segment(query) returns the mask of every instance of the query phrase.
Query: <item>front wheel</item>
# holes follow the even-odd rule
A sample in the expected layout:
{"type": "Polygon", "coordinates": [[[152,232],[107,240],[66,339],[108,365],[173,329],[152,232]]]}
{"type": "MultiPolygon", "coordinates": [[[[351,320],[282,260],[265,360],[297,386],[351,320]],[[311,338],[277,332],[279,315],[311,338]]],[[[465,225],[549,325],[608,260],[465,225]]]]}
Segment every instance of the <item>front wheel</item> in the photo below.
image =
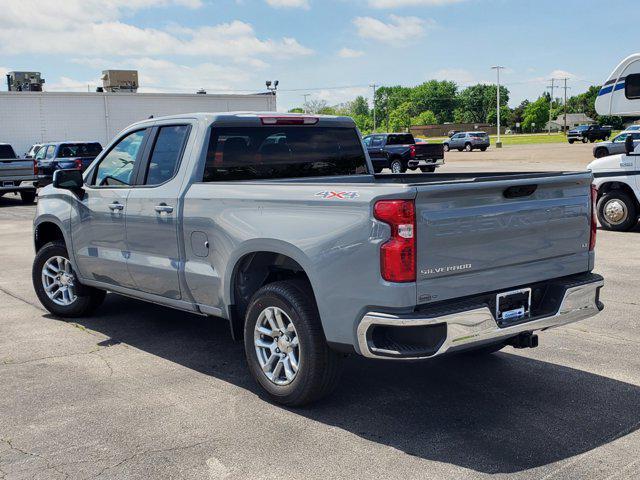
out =
{"type": "Polygon", "coordinates": [[[630,196],[623,192],[614,190],[606,193],[597,201],[597,211],[598,219],[604,229],[618,231],[627,231],[633,228],[636,224],[638,220],[638,214],[635,202],[630,196]]]}
{"type": "Polygon", "coordinates": [[[465,144],[464,150],[467,152],[471,152],[473,149],[472,145],[470,143],[466,143],[468,144],[465,144]]]}
{"type": "Polygon", "coordinates": [[[394,174],[404,173],[406,172],[406,168],[403,164],[402,160],[398,159],[393,159],[395,160],[392,160],[389,167],[394,174]]]}
{"type": "Polygon", "coordinates": [[[247,310],[244,329],[245,351],[249,369],[253,377],[274,402],[289,406],[301,406],[316,401],[332,392],[339,379],[341,368],[340,355],[328,347],[323,331],[313,295],[306,283],[294,281],[280,281],[265,285],[254,294],[247,310]]]}
{"type": "Polygon", "coordinates": [[[569,144],[573,144],[575,140],[573,139],[569,139],[568,142],[569,144]]]}
{"type": "Polygon", "coordinates": [[[81,285],[79,282],[70,261],[66,246],[60,242],[52,242],[47,244],[37,252],[32,269],[32,280],[36,294],[41,303],[48,311],[57,316],[69,318],[85,316],[93,312],[102,302],[105,296],[105,291],[81,285]]]}

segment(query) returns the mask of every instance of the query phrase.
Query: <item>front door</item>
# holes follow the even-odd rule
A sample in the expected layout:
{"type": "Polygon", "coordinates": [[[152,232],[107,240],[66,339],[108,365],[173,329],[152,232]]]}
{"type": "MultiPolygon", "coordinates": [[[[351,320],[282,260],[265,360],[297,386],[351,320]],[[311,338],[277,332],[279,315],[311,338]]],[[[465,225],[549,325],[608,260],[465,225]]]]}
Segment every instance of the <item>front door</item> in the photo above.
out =
{"type": "Polygon", "coordinates": [[[125,219],[127,211],[127,200],[146,138],[146,129],[126,133],[109,151],[85,178],[87,184],[82,197],[77,203],[72,216],[72,238],[76,259],[76,267],[82,277],[101,282],[120,286],[133,287],[133,281],[127,267],[128,250],[125,229],[125,219]]]}
{"type": "Polygon", "coordinates": [[[180,299],[181,295],[178,272],[181,264],[178,236],[178,197],[184,175],[177,175],[191,128],[188,124],[174,125],[160,125],[154,128],[150,135],[146,153],[140,169],[136,188],[132,189],[127,201],[127,240],[130,252],[128,263],[129,270],[138,290],[172,299],[180,299]]]}
{"type": "Polygon", "coordinates": [[[388,161],[386,153],[384,149],[384,135],[374,135],[370,137],[370,141],[367,147],[370,158],[375,169],[380,169],[388,167],[388,161]]]}

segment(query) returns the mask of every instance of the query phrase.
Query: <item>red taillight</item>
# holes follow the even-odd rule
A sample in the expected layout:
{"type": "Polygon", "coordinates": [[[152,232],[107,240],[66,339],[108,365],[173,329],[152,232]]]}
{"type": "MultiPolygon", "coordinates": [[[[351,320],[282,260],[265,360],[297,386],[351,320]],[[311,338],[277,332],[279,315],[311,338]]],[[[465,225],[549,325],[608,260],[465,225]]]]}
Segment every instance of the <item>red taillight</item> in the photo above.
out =
{"type": "Polygon", "coordinates": [[[319,119],[318,117],[302,116],[288,117],[290,116],[282,117],[274,117],[264,116],[260,118],[263,125],[314,125],[318,123],[319,119]]]}
{"type": "Polygon", "coordinates": [[[410,200],[383,200],[376,203],[374,209],[375,218],[391,226],[391,238],[380,247],[380,264],[382,279],[391,282],[414,282],[416,278],[416,253],[415,230],[415,209],[414,202],[410,200]]]}
{"type": "Polygon", "coordinates": [[[595,249],[596,242],[597,226],[597,219],[596,215],[597,209],[597,199],[598,191],[596,186],[593,183],[591,186],[591,228],[590,237],[589,250],[592,251],[595,249]]]}
{"type": "Polygon", "coordinates": [[[36,160],[34,158],[33,163],[33,173],[34,175],[38,175],[38,165],[36,160]]]}
{"type": "Polygon", "coordinates": [[[416,154],[416,149],[415,145],[411,145],[410,148],[410,158],[415,158],[416,154]]]}
{"type": "Polygon", "coordinates": [[[81,159],[76,159],[75,162],[76,169],[81,170],[82,170],[83,166],[82,161],[81,159]]]}

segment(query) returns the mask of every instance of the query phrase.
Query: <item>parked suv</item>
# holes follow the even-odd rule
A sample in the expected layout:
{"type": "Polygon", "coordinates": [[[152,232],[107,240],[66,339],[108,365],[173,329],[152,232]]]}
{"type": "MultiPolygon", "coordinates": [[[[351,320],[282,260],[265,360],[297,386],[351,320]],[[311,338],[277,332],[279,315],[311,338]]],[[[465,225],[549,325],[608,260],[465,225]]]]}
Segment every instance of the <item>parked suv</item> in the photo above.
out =
{"type": "Polygon", "coordinates": [[[625,153],[625,142],[628,136],[631,136],[636,145],[640,139],[640,131],[623,131],[611,140],[597,143],[593,149],[593,156],[596,158],[600,158],[611,155],[625,153]]]}
{"type": "Polygon", "coordinates": [[[471,132],[462,132],[454,134],[451,138],[443,142],[444,150],[448,151],[452,149],[456,149],[460,151],[464,150],[468,152],[478,149],[485,151],[490,145],[489,135],[485,132],[477,131],[471,132]]]}

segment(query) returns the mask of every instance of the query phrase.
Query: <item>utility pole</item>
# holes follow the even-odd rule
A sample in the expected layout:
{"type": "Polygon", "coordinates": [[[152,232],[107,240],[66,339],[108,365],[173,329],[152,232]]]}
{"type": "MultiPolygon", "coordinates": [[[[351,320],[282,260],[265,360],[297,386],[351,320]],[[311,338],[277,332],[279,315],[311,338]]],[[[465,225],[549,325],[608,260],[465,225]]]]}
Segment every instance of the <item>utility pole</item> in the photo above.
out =
{"type": "Polygon", "coordinates": [[[497,65],[490,68],[495,69],[497,73],[497,135],[496,148],[502,148],[502,143],[500,137],[500,70],[506,68],[502,66],[497,65]]]}
{"type": "Polygon", "coordinates": [[[375,134],[376,128],[376,91],[377,85],[375,84],[371,84],[370,86],[373,90],[373,131],[375,134]]]}
{"type": "Polygon", "coordinates": [[[307,97],[311,96],[309,95],[311,94],[303,94],[304,100],[303,109],[305,114],[308,113],[307,108],[307,97]]]}
{"type": "Polygon", "coordinates": [[[549,87],[551,91],[550,100],[549,120],[548,127],[548,135],[550,135],[551,131],[552,111],[553,101],[554,89],[555,85],[554,84],[555,80],[553,77],[551,80],[551,84],[549,87]]]}
{"type": "Polygon", "coordinates": [[[571,87],[567,87],[567,78],[564,78],[564,107],[564,133],[566,136],[567,132],[567,89],[571,87]]]}

